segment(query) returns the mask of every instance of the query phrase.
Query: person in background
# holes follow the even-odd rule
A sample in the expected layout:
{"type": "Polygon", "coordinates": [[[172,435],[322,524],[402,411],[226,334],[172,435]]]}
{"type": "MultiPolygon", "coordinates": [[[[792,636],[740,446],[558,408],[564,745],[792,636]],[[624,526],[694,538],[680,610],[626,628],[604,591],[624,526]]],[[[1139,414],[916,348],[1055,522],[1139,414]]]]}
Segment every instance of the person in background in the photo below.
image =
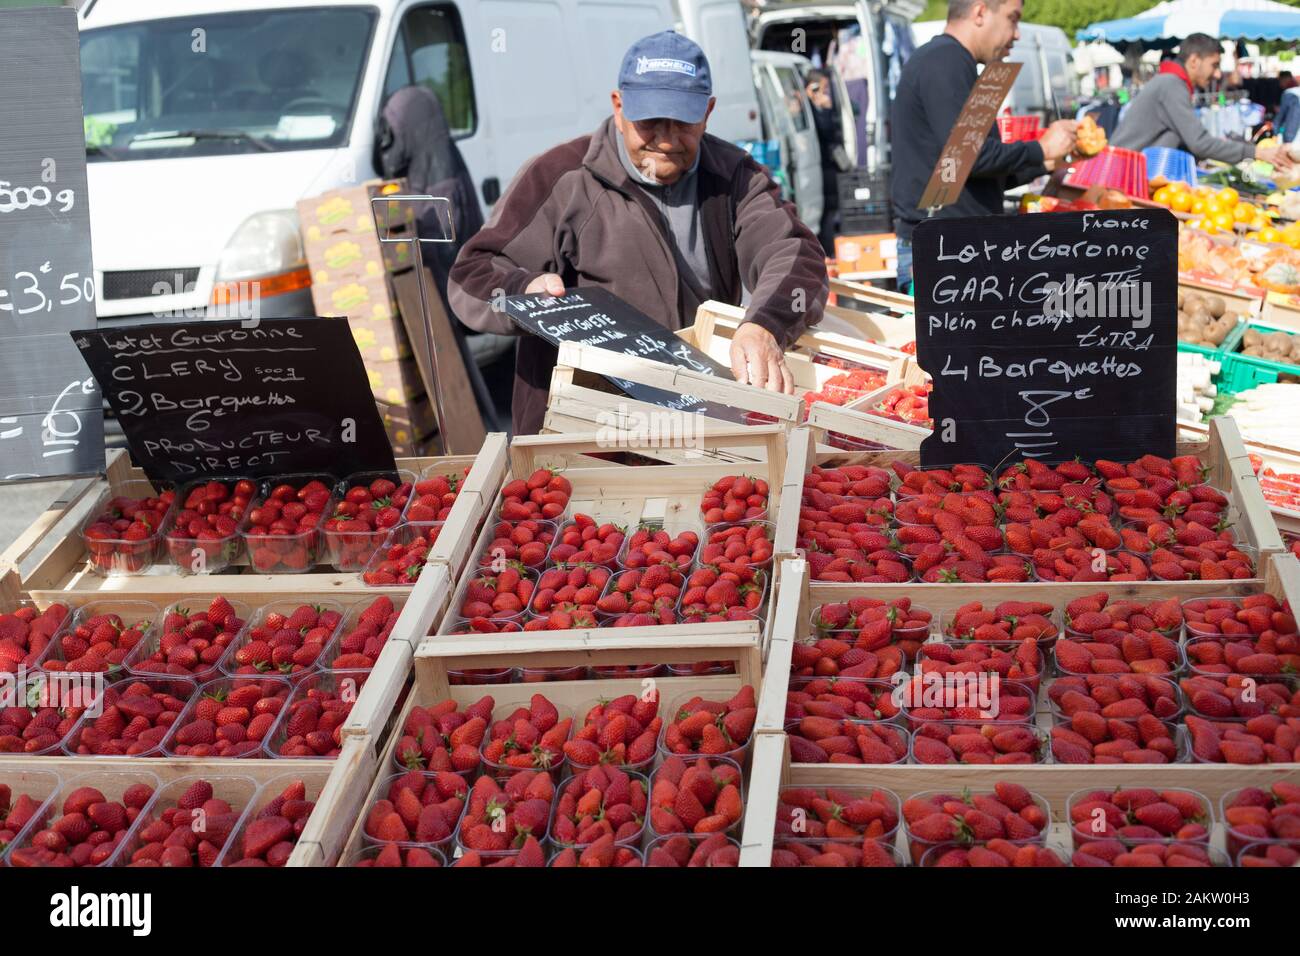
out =
{"type": "Polygon", "coordinates": [[[1221,48],[1218,40],[1203,33],[1193,33],[1182,40],[1176,60],[1162,61],[1158,75],[1146,83],[1131,102],[1110,142],[1112,146],[1137,151],[1156,146],[1171,147],[1191,153],[1198,161],[1210,159],[1234,164],[1248,159],[1260,159],[1282,168],[1290,167],[1291,161],[1285,147],[1257,148],[1254,143],[1224,139],[1211,135],[1202,124],[1193,105],[1193,95],[1198,88],[1205,89],[1219,74],[1221,48]]]}
{"type": "MultiPolygon", "coordinates": [[[[898,246],[898,288],[906,292],[911,284],[912,231],[928,212],[917,207],[943,149],[977,77],[979,65],[1003,61],[1018,37],[1023,0],[949,0],[946,30],[918,49],[904,66],[892,109],[893,153],[891,195],[898,246]]],[[[944,218],[1002,214],[1004,190],[1028,182],[1050,170],[1074,148],[1076,121],[1057,120],[1038,141],[1003,144],[996,123],[991,126],[959,198],[935,213],[944,218]]]]}
{"type": "MultiPolygon", "coordinates": [[[[805,328],[820,321],[830,287],[824,258],[816,237],[799,219],[768,173],[740,148],[706,133],[707,120],[715,104],[708,61],[698,45],[669,30],[640,39],[626,53],[611,100],[613,114],[593,133],[552,148],[526,163],[494,208],[487,224],[463,249],[451,272],[449,290],[452,307],[461,320],[477,330],[521,334],[496,303],[500,295],[563,295],[565,290],[592,286],[607,289],[671,331],[693,321],[698,306],[708,298],[739,306],[748,289],[745,318],[733,337],[730,358],[735,380],[791,394],[794,384],[783,354],[805,328]]],[[[540,337],[524,336],[517,348],[513,411],[515,434],[535,434],[543,422],[556,349],[540,337]]]]}
{"type": "Polygon", "coordinates": [[[852,165],[845,150],[840,118],[832,97],[830,74],[823,69],[813,69],[808,72],[806,92],[812,105],[820,149],[823,192],[823,211],[819,238],[827,257],[833,257],[839,206],[838,179],[840,173],[848,171],[852,165]]]}

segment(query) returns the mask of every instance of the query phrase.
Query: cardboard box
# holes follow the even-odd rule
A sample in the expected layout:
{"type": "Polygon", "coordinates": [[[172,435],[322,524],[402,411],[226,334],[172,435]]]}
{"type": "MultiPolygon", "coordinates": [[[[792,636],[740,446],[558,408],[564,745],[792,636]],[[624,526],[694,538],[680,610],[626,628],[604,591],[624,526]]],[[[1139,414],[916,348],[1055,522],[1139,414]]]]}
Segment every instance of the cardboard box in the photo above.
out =
{"type": "Polygon", "coordinates": [[[370,278],[383,278],[386,274],[401,272],[411,267],[414,253],[409,243],[381,243],[373,230],[368,235],[362,233],[331,235],[319,242],[304,242],[313,283],[327,284],[370,278]]]}
{"type": "Polygon", "coordinates": [[[347,318],[359,351],[365,361],[394,361],[413,356],[410,343],[386,278],[380,276],[358,280],[313,284],[312,293],[316,314],[323,316],[343,316],[347,318]]]}
{"type": "Polygon", "coordinates": [[[413,231],[415,225],[413,204],[397,202],[373,205],[370,200],[376,196],[409,193],[406,181],[402,179],[387,181],[375,179],[355,186],[332,190],[315,197],[300,201],[297,205],[302,235],[306,243],[321,242],[334,235],[355,234],[377,234],[377,225],[394,233],[413,231]]]}
{"type": "Polygon", "coordinates": [[[436,431],[437,421],[431,399],[426,395],[420,395],[405,404],[390,404],[380,401],[376,403],[381,419],[391,437],[396,431],[401,431],[408,435],[428,435],[436,431]]]}
{"type": "Polygon", "coordinates": [[[878,233],[880,234],[837,236],[835,240],[835,249],[839,272],[844,273],[871,272],[885,271],[897,268],[897,241],[895,233],[878,233]]]}
{"type": "Polygon", "coordinates": [[[366,361],[365,363],[373,395],[378,400],[390,405],[403,405],[424,394],[424,387],[417,364],[413,359],[404,359],[399,361],[366,361]]]}

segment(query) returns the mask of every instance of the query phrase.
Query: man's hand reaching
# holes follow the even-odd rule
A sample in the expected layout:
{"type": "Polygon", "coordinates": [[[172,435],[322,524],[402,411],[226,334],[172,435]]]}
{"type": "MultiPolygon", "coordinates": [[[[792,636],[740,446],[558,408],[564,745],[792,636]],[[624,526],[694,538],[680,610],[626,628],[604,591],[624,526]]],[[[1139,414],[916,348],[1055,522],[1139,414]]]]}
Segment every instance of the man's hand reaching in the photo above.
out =
{"type": "Polygon", "coordinates": [[[784,358],[784,353],[771,333],[750,321],[740,325],[733,337],[730,352],[731,369],[737,382],[754,385],[787,394],[793,394],[794,387],[793,378],[784,358]]]}
{"type": "Polygon", "coordinates": [[[537,277],[528,284],[524,290],[525,294],[543,294],[558,297],[563,295],[565,291],[563,280],[558,274],[546,273],[537,277]]]}

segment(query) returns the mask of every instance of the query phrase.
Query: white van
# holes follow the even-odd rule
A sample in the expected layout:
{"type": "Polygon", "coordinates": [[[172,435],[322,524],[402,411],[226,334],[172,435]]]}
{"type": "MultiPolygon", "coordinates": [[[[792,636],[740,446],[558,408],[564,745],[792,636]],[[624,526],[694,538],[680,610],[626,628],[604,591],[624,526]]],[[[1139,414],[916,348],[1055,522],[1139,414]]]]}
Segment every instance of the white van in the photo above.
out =
{"type": "Polygon", "coordinates": [[[374,128],[386,95],[408,84],[425,83],[438,94],[485,208],[493,204],[525,160],[551,146],[591,131],[606,117],[622,56],[636,38],[674,26],[698,40],[710,58],[718,100],[709,131],[731,140],[759,138],[760,125],[740,0],[218,0],[86,0],[79,13],[84,110],[87,122],[90,207],[100,321],[146,321],[159,312],[190,314],[212,302],[215,284],[257,281],[263,317],[313,315],[295,208],[297,200],[373,177],[374,128]]]}
{"type": "Polygon", "coordinates": [[[779,141],[781,154],[781,172],[790,189],[799,217],[812,232],[819,233],[824,207],[820,146],[812,106],[807,93],[809,62],[805,57],[794,54],[755,50],[752,54],[754,82],[759,95],[765,138],[779,141]]]}

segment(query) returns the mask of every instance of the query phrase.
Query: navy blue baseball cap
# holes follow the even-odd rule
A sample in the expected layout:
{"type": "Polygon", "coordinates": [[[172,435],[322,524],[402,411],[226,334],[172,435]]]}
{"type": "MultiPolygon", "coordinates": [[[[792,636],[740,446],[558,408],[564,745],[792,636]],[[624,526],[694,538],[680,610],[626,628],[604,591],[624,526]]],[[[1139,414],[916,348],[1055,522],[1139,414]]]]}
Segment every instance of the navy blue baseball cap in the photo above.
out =
{"type": "Polygon", "coordinates": [[[710,68],[703,50],[691,40],[673,31],[664,31],[637,40],[626,53],[620,71],[618,87],[622,97],[624,115],[633,122],[663,118],[694,124],[704,120],[712,90],[710,68]]]}

